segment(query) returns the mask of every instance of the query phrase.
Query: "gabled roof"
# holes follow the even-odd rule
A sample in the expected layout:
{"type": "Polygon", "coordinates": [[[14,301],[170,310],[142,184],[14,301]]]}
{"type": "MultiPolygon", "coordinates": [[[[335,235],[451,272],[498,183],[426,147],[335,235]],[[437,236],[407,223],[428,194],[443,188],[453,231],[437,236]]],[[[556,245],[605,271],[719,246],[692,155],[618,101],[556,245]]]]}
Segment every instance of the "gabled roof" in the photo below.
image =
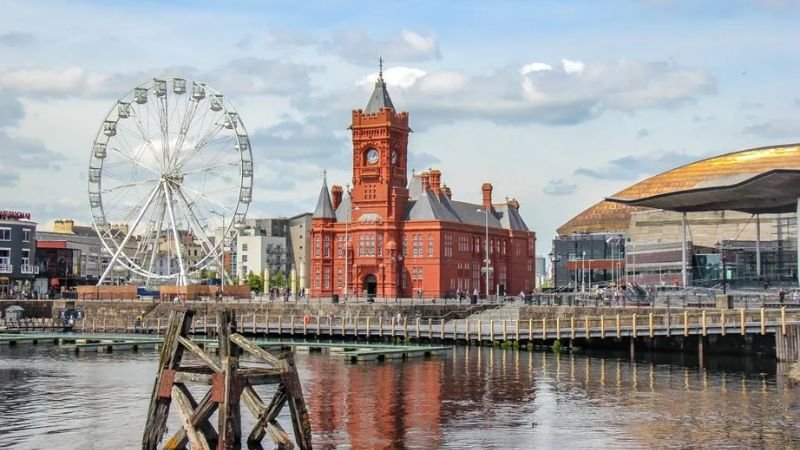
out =
{"type": "Polygon", "coordinates": [[[527,226],[519,213],[518,209],[507,204],[501,204],[499,205],[494,205],[496,213],[499,217],[500,222],[504,228],[515,230],[525,231],[529,230],[527,226]]]}
{"type": "Polygon", "coordinates": [[[364,113],[377,113],[383,108],[389,108],[395,110],[387,90],[386,85],[381,75],[376,81],[375,86],[364,113]]]}
{"type": "Polygon", "coordinates": [[[335,211],[335,215],[336,221],[342,223],[351,221],[351,200],[349,196],[345,196],[342,200],[340,204],[335,211]]]}
{"type": "Polygon", "coordinates": [[[407,188],[409,192],[409,199],[415,199],[421,195],[422,189],[422,185],[421,176],[414,174],[409,181],[408,187],[407,188]]]}
{"type": "Polygon", "coordinates": [[[327,185],[326,177],[324,175],[323,180],[323,184],[319,195],[317,204],[313,214],[312,218],[334,219],[336,218],[333,209],[329,191],[327,185]]]}

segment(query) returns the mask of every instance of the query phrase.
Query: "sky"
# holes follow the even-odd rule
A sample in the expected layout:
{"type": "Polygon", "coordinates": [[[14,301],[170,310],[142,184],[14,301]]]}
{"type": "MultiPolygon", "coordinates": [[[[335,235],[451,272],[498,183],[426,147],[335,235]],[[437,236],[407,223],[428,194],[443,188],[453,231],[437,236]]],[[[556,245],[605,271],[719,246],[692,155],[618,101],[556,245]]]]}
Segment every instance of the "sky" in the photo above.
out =
{"type": "Polygon", "coordinates": [[[56,218],[72,218],[87,225],[91,221],[86,190],[88,163],[93,140],[106,114],[120,96],[155,76],[176,75],[209,83],[235,105],[252,140],[255,169],[254,199],[248,217],[288,216],[313,210],[325,169],[329,184],[349,183],[351,158],[349,123],[352,109],[365,108],[381,56],[385,60],[384,77],[396,108],[410,113],[409,166],[417,171],[438,167],[455,200],[480,202],[482,182],[493,183],[495,200],[518,198],[523,219],[537,233],[539,253],[547,253],[556,228],[598,201],[639,180],[700,158],[751,147],[800,142],[800,0],[670,1],[394,1],[390,2],[132,1],[0,1],[0,201],[0,209],[28,210],[44,229],[56,218]]]}

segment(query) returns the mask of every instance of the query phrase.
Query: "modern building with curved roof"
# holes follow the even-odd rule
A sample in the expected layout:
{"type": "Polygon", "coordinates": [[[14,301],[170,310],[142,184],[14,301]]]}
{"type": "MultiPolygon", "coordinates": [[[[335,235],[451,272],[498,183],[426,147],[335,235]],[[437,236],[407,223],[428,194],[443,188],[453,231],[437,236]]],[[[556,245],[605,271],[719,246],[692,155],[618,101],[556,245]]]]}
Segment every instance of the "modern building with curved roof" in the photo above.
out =
{"type": "Polygon", "coordinates": [[[768,281],[783,282],[800,279],[798,264],[797,215],[800,193],[800,143],[747,149],[699,160],[650,177],[607,197],[579,214],[558,228],[551,255],[557,287],[615,280],[660,285],[706,283],[713,285],[734,278],[743,282],[768,281]]]}
{"type": "MultiPolygon", "coordinates": [[[[707,186],[722,178],[737,179],[753,178],[761,174],[775,170],[786,169],[800,170],[800,144],[789,144],[748,149],[725,154],[690,163],[643,180],[610,196],[610,198],[631,200],[707,186]]],[[[571,219],[556,230],[561,235],[580,233],[624,232],[628,229],[632,213],[645,210],[646,208],[602,200],[571,219]]]]}

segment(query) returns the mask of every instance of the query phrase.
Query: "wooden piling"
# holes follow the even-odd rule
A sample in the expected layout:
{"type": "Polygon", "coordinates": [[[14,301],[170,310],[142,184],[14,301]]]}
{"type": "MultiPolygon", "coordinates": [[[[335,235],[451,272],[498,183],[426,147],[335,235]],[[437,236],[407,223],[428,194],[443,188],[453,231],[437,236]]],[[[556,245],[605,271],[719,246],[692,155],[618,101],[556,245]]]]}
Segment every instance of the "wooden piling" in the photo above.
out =
{"type": "Polygon", "coordinates": [[[179,415],[179,427],[165,443],[163,448],[170,450],[182,449],[189,445],[194,449],[209,449],[214,448],[227,450],[241,447],[241,399],[256,418],[255,425],[248,438],[248,446],[261,448],[260,440],[269,435],[278,448],[289,448],[296,445],[301,449],[311,449],[311,427],[308,413],[291,351],[276,357],[237,333],[235,317],[231,311],[223,310],[218,313],[217,330],[219,360],[215,360],[188,338],[194,311],[174,311],[167,327],[143,439],[143,450],[155,450],[162,439],[171,402],[173,398],[179,415]],[[255,384],[278,383],[278,388],[269,406],[265,406],[253,388],[255,384]],[[283,406],[289,407],[295,444],[276,420],[283,406]],[[196,402],[186,385],[190,382],[212,386],[200,402],[196,402]],[[260,360],[261,366],[250,368],[239,367],[240,348],[260,360]],[[180,364],[185,349],[191,352],[205,365],[198,367],[185,367],[180,364]],[[216,431],[208,419],[217,411],[217,426],[216,431]]]}

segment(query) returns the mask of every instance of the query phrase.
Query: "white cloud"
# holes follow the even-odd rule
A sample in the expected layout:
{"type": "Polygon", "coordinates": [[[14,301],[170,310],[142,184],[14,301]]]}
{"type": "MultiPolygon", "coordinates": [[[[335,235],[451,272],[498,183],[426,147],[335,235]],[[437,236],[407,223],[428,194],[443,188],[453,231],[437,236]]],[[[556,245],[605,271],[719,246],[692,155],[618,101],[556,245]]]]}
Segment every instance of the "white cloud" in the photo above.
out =
{"type": "Polygon", "coordinates": [[[76,66],[64,68],[31,67],[25,68],[0,68],[0,89],[23,94],[47,96],[84,96],[121,95],[153,77],[165,74],[172,75],[180,75],[209,83],[226,94],[289,95],[306,95],[310,90],[310,82],[309,73],[319,70],[317,67],[280,61],[275,59],[251,58],[242,58],[233,60],[222,66],[201,71],[191,66],[164,67],[143,72],[115,73],[105,73],[87,70],[76,66]]]}
{"type": "Polygon", "coordinates": [[[401,33],[403,40],[413,49],[422,54],[436,54],[438,51],[438,44],[436,39],[433,35],[423,36],[410,30],[403,30],[401,33]]]}
{"type": "Polygon", "coordinates": [[[98,73],[88,72],[78,67],[69,67],[62,69],[45,68],[40,67],[36,68],[6,68],[0,69],[0,89],[4,89],[19,92],[49,95],[68,95],[72,94],[97,93],[105,90],[109,76],[98,73]]]}
{"type": "MultiPolygon", "coordinates": [[[[428,73],[423,70],[417,68],[405,67],[391,67],[383,71],[383,77],[387,85],[397,87],[403,89],[411,87],[421,78],[425,77],[428,73]]],[[[376,72],[365,77],[358,81],[356,85],[363,86],[373,86],[379,74],[376,72]]]]}
{"type": "Polygon", "coordinates": [[[789,139],[796,140],[800,139],[800,119],[792,118],[779,118],[748,126],[743,131],[744,133],[751,134],[763,137],[775,139],[789,139]]]}
{"type": "Polygon", "coordinates": [[[467,81],[467,76],[461,73],[455,72],[435,72],[422,77],[420,81],[420,89],[422,92],[435,93],[446,93],[456,91],[462,88],[467,81]]]}
{"type": "Polygon", "coordinates": [[[362,31],[354,30],[340,30],[327,39],[320,42],[317,49],[322,53],[331,53],[349,62],[356,64],[374,66],[378,64],[378,58],[382,56],[387,62],[392,63],[441,59],[438,39],[432,34],[424,35],[408,30],[404,30],[398,35],[383,39],[374,39],[362,31]]]}
{"type": "Polygon", "coordinates": [[[524,76],[534,72],[547,71],[552,71],[552,66],[548,64],[539,62],[534,62],[525,65],[520,69],[520,74],[524,76]]]}
{"type": "Polygon", "coordinates": [[[584,68],[584,63],[580,61],[574,61],[566,59],[562,59],[562,65],[563,69],[567,74],[571,74],[575,73],[579,74],[583,72],[584,68]]]}

